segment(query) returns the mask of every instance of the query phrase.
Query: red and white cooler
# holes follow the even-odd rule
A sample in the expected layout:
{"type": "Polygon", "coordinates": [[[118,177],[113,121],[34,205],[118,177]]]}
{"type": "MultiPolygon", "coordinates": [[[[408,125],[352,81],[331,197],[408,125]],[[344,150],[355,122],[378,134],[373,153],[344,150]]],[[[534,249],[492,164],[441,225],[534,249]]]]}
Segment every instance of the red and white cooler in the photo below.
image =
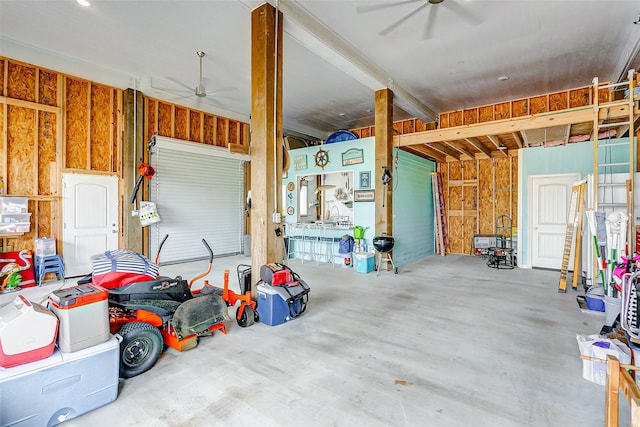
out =
{"type": "Polygon", "coordinates": [[[6,368],[46,358],[52,354],[55,346],[59,320],[50,310],[39,304],[31,302],[19,294],[14,301],[0,309],[0,367],[6,368]]]}

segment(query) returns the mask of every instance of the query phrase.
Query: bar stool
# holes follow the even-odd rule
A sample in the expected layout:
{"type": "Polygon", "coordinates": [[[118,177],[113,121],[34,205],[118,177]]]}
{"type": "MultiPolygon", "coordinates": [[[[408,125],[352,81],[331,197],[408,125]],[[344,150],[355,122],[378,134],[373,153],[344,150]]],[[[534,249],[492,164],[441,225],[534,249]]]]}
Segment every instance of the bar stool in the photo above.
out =
{"type": "Polygon", "coordinates": [[[58,255],[53,255],[41,257],[36,255],[35,270],[38,282],[38,286],[41,286],[46,273],[55,273],[57,280],[64,280],[64,264],[61,255],[57,254],[58,255]]]}

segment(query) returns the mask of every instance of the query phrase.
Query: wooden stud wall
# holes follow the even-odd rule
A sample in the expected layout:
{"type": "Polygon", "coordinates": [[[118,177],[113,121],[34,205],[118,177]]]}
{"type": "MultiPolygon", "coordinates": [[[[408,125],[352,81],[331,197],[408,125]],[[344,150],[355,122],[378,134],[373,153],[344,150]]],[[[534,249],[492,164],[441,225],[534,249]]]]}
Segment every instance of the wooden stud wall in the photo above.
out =
{"type": "MultiPolygon", "coordinates": [[[[118,174],[119,165],[120,136],[123,124],[121,117],[121,90],[88,81],[0,56],[0,128],[2,139],[0,146],[0,176],[3,180],[5,195],[28,197],[28,207],[32,223],[30,232],[12,237],[2,237],[3,251],[33,249],[35,237],[53,237],[60,243],[62,236],[61,173],[67,171],[91,173],[118,174]]],[[[57,250],[61,253],[63,248],[59,244],[57,250]]]]}
{"type": "MultiPolygon", "coordinates": [[[[394,134],[403,134],[426,131],[427,130],[432,130],[436,128],[436,124],[433,122],[427,123],[415,118],[397,121],[393,122],[393,126],[394,134]]],[[[365,138],[375,136],[375,126],[371,126],[367,127],[363,127],[349,130],[360,138],[365,138]]]]}
{"type": "Polygon", "coordinates": [[[442,173],[443,179],[443,189],[445,196],[445,206],[449,227],[450,252],[456,254],[470,254],[473,236],[477,234],[495,234],[495,219],[501,215],[507,215],[511,217],[513,226],[517,228],[517,155],[508,157],[488,158],[438,163],[438,171],[442,173]]]}
{"type": "MultiPolygon", "coordinates": [[[[592,86],[585,86],[568,90],[521,99],[514,100],[449,112],[444,112],[439,115],[439,128],[445,128],[512,118],[573,108],[584,107],[592,104],[592,86]]],[[[600,94],[601,102],[608,102],[611,95],[607,90],[600,94]]]]}
{"type": "Polygon", "coordinates": [[[246,123],[222,117],[152,98],[146,97],[145,102],[145,140],[150,140],[152,136],[157,135],[223,147],[227,147],[231,144],[240,145],[248,149],[249,145],[248,136],[249,125],[246,123]]]}

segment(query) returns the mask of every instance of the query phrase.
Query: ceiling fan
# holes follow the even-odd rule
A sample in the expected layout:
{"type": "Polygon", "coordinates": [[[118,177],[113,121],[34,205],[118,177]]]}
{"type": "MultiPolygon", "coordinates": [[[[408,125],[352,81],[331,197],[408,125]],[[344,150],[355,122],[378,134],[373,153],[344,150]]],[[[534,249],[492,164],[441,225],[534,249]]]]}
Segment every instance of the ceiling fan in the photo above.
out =
{"type": "Polygon", "coordinates": [[[394,2],[377,4],[366,6],[358,7],[356,12],[361,13],[371,12],[379,10],[408,4],[419,3],[417,7],[412,10],[408,13],[381,30],[378,34],[384,36],[390,33],[410,18],[428,6],[432,6],[428,9],[429,14],[425,28],[422,37],[424,40],[431,38],[432,32],[438,11],[441,7],[446,7],[471,24],[476,25],[480,23],[481,19],[473,13],[459,4],[454,0],[404,0],[394,2]]]}
{"type": "MultiPolygon", "coordinates": [[[[196,54],[199,59],[199,79],[195,88],[184,83],[172,77],[166,77],[165,79],[173,82],[184,88],[184,90],[178,90],[171,88],[160,87],[153,85],[153,79],[150,84],[151,88],[174,95],[179,96],[173,101],[180,99],[195,96],[198,103],[209,95],[217,94],[223,91],[229,90],[232,88],[223,89],[215,91],[207,91],[204,84],[203,71],[203,59],[206,55],[204,51],[197,51],[196,54]]],[[[208,97],[207,99],[217,104],[221,104],[216,98],[208,97]]],[[[219,96],[215,95],[217,99],[219,96]]]]}

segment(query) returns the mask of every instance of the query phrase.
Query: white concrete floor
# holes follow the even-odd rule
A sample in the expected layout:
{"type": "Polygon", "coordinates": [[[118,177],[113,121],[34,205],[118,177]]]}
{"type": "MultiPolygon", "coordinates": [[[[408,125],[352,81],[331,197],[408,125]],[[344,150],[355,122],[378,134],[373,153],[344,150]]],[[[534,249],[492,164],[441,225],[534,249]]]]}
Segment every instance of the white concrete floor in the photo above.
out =
{"type": "MultiPolygon", "coordinates": [[[[299,319],[274,327],[259,323],[244,329],[232,324],[227,335],[219,333],[202,339],[195,349],[182,353],[167,349],[155,367],[138,377],[122,381],[118,399],[112,403],[65,423],[69,426],[342,426],[601,426],[604,422],[604,387],[583,380],[575,333],[599,333],[604,318],[579,311],[573,290],[564,295],[557,292],[558,272],[526,269],[498,270],[487,267],[483,258],[450,255],[445,257],[434,256],[400,269],[398,276],[390,272],[359,274],[351,268],[295,261],[290,265],[312,286],[307,312],[299,319]]],[[[243,257],[216,259],[209,281],[222,287],[222,270],[230,268],[232,289],[238,289],[235,266],[250,259],[243,257]]],[[[162,267],[161,274],[190,278],[206,268],[206,261],[162,267]]],[[[60,284],[26,289],[33,295],[46,295],[60,284]]],[[[628,405],[621,399],[621,420],[628,420],[628,405]]],[[[9,295],[1,295],[0,304],[8,302],[9,295]]]]}

